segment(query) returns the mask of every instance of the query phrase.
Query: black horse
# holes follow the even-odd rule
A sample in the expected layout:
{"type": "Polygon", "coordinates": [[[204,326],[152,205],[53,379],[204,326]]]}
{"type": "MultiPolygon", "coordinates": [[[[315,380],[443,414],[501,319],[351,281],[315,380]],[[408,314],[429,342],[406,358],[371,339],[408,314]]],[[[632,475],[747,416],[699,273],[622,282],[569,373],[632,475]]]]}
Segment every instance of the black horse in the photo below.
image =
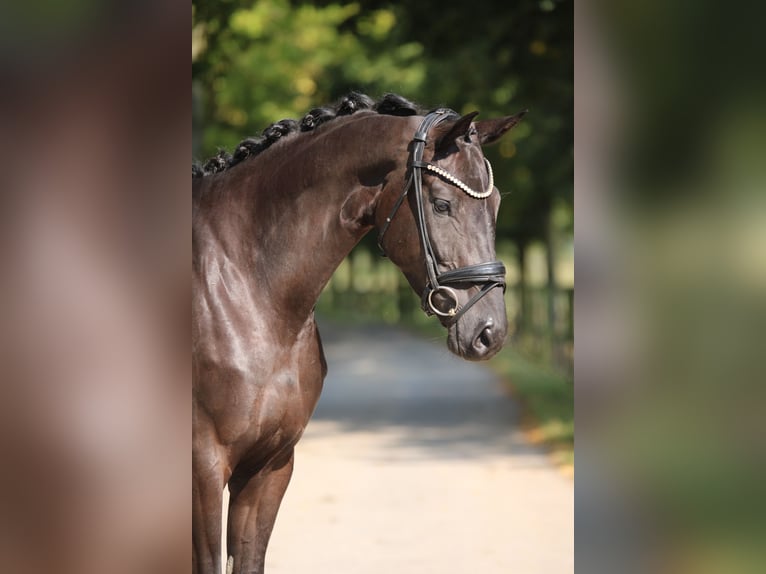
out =
{"type": "Polygon", "coordinates": [[[425,114],[399,96],[389,95],[377,102],[356,92],[342,99],[336,107],[315,109],[299,122],[286,119],[267,128],[261,138],[244,140],[231,156],[221,153],[202,168],[193,167],[193,297],[192,318],[193,374],[193,573],[208,574],[220,571],[222,492],[227,483],[231,494],[228,515],[228,571],[262,574],[266,549],[279,506],[291,476],[294,449],[316,405],[327,369],[314,316],[314,304],[337,266],[365,234],[376,227],[380,245],[422,297],[424,311],[437,315],[448,331],[448,348],[468,360],[488,359],[498,351],[506,339],[507,321],[503,296],[505,268],[495,259],[494,236],[500,197],[480,145],[492,143],[518,122],[523,114],[474,122],[475,113],[462,116],[444,108],[425,114]]]}

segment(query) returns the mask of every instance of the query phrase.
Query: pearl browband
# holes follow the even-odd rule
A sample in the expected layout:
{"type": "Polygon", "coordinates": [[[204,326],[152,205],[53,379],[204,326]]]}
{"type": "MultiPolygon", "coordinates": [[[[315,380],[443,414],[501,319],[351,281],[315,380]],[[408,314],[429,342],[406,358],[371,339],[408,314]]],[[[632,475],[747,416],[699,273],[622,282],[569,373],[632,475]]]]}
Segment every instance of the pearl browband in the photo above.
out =
{"type": "Polygon", "coordinates": [[[492,193],[494,189],[494,184],[493,171],[490,162],[484,157],[489,176],[489,182],[487,188],[484,192],[478,192],[474,190],[455,176],[443,169],[433,164],[424,162],[423,165],[427,170],[433,172],[460,189],[470,196],[479,199],[483,199],[489,197],[492,193]]]}

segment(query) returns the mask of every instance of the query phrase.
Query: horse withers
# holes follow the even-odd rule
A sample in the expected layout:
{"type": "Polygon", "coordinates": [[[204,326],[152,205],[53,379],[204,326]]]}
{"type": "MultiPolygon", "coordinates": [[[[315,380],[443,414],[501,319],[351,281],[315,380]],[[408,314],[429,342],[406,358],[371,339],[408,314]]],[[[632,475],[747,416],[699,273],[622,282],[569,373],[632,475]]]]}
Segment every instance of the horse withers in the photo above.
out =
{"type": "Polygon", "coordinates": [[[228,483],[227,570],[236,573],[263,573],[267,543],[292,472],[294,449],[316,406],[327,369],[314,316],[315,302],[337,266],[366,233],[377,228],[379,245],[405,275],[413,289],[421,295],[424,311],[436,315],[447,329],[449,350],[468,360],[482,360],[493,356],[503,345],[508,327],[503,296],[505,268],[495,259],[494,238],[500,196],[480,145],[493,143],[518,122],[523,114],[481,121],[442,108],[425,114],[400,96],[388,95],[377,102],[353,92],[334,107],[314,109],[299,122],[286,119],[267,128],[261,137],[245,139],[231,156],[222,152],[202,167],[193,167],[193,272],[192,276],[193,448],[193,573],[210,574],[220,571],[223,489],[228,483]]]}

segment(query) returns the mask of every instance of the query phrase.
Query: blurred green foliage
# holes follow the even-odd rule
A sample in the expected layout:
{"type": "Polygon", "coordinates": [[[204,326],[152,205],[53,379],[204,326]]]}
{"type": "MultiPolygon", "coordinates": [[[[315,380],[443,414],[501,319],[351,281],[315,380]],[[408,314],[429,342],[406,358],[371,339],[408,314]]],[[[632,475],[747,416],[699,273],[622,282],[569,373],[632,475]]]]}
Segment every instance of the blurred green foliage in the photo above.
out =
{"type": "Polygon", "coordinates": [[[245,136],[259,133],[272,122],[288,117],[299,118],[312,108],[329,103],[340,95],[360,86],[372,93],[391,91],[393,86],[403,93],[414,93],[423,82],[425,65],[422,59],[422,46],[416,43],[391,43],[390,32],[396,21],[395,13],[386,9],[363,12],[359,4],[333,4],[321,7],[308,4],[294,5],[287,0],[270,0],[231,10],[223,2],[214,12],[207,2],[193,4],[193,78],[203,90],[204,114],[201,122],[205,127],[201,150],[212,154],[219,146],[230,150],[245,136]]]}
{"type": "Polygon", "coordinates": [[[766,81],[762,69],[764,4],[744,3],[735,10],[721,2],[617,2],[578,3],[578,122],[587,129],[578,132],[578,174],[584,174],[577,212],[588,218],[584,240],[578,238],[578,263],[581,275],[578,291],[578,461],[587,460],[582,478],[578,475],[577,515],[590,517],[577,546],[581,572],[669,572],[683,574],[745,574],[766,572],[765,423],[766,398],[763,333],[766,322],[766,185],[766,81]],[[602,561],[608,547],[618,549],[613,566],[602,561]],[[651,557],[650,567],[636,569],[634,556],[651,557]]]}

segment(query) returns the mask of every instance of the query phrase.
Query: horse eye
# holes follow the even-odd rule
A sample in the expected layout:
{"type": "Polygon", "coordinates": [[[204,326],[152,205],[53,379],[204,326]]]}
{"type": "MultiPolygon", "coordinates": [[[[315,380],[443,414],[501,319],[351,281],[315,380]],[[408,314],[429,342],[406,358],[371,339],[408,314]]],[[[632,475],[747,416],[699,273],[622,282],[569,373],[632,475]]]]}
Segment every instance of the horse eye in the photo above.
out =
{"type": "Polygon", "coordinates": [[[433,202],[435,212],[441,214],[450,214],[450,202],[442,199],[434,199],[433,202]]]}

